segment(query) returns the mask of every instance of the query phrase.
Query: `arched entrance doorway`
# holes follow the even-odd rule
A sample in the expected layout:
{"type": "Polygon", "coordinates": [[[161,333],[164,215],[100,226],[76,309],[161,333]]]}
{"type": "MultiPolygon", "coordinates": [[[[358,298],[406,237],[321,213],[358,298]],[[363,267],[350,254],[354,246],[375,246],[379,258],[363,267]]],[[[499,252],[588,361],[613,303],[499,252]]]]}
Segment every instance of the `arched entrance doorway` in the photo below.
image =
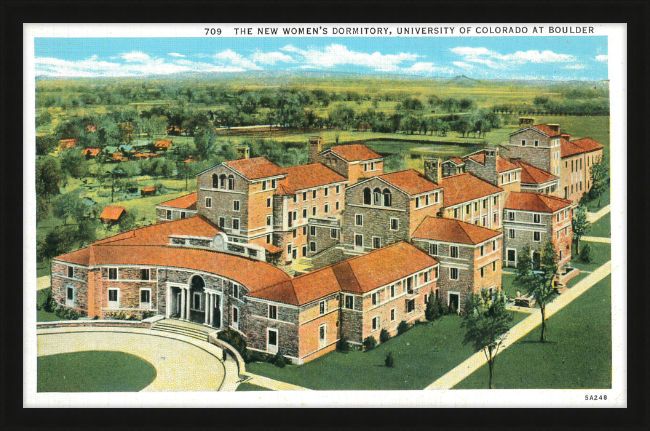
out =
{"type": "Polygon", "coordinates": [[[190,304],[189,311],[190,309],[189,318],[190,321],[198,323],[204,323],[205,319],[205,283],[202,277],[198,275],[196,275],[191,278],[190,283],[189,298],[190,304]]]}

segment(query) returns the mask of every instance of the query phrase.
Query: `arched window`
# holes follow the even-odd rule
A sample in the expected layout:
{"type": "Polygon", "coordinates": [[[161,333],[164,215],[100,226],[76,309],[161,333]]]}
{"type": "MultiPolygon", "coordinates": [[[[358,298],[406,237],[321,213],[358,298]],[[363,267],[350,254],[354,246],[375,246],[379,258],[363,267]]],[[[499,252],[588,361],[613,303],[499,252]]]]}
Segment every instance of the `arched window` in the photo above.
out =
{"type": "Polygon", "coordinates": [[[228,178],[228,190],[234,190],[234,177],[233,175],[229,175],[228,178]]]}
{"type": "Polygon", "coordinates": [[[219,184],[218,183],[218,178],[217,174],[213,174],[212,177],[212,188],[218,188],[219,184]]]}
{"type": "Polygon", "coordinates": [[[391,193],[389,189],[384,189],[383,192],[383,205],[387,207],[393,206],[392,205],[392,198],[391,193]]]}
{"type": "Polygon", "coordinates": [[[373,205],[381,206],[381,191],[379,188],[375,188],[373,191],[373,205]]]}
{"type": "Polygon", "coordinates": [[[226,189],[226,180],[227,178],[225,174],[222,174],[220,177],[220,188],[225,189],[226,189]]]}
{"type": "Polygon", "coordinates": [[[363,200],[364,205],[370,205],[371,203],[371,190],[368,188],[364,188],[363,192],[364,202],[363,200]]]}

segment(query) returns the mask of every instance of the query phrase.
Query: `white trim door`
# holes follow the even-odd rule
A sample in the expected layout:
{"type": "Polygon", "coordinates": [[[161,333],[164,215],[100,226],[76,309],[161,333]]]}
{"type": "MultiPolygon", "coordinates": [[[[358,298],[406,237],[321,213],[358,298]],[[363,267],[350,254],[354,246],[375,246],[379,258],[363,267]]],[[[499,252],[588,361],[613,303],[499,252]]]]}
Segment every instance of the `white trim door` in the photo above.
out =
{"type": "Polygon", "coordinates": [[[267,351],[271,354],[276,354],[278,351],[279,338],[278,331],[274,329],[268,329],[267,332],[267,351]]]}
{"type": "Polygon", "coordinates": [[[239,308],[235,306],[233,306],[232,311],[232,326],[234,329],[239,330],[239,308]]]}
{"type": "Polygon", "coordinates": [[[108,307],[111,309],[118,309],[119,307],[119,289],[117,288],[109,288],[108,291],[108,307]]]}
{"type": "Polygon", "coordinates": [[[319,348],[323,348],[327,346],[327,324],[323,324],[319,326],[319,348]]]}

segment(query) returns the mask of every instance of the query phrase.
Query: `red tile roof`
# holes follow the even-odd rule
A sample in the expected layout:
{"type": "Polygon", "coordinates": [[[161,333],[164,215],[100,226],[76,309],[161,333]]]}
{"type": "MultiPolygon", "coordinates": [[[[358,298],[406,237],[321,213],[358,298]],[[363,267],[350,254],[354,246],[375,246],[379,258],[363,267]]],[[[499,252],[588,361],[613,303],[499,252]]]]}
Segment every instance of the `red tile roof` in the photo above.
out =
{"type": "Polygon", "coordinates": [[[355,144],[349,144],[329,147],[330,150],[345,160],[349,162],[369,160],[379,159],[383,157],[362,143],[355,144]]]}
{"type": "Polygon", "coordinates": [[[433,182],[426,179],[423,174],[413,169],[409,169],[407,170],[399,171],[381,175],[378,177],[410,195],[415,195],[442,188],[441,186],[433,182]]]}
{"type": "MultiPolygon", "coordinates": [[[[496,156],[497,162],[496,164],[497,168],[497,172],[501,173],[505,172],[516,169],[519,167],[514,165],[507,160],[498,155],[496,156]]],[[[485,166],[485,153],[484,152],[468,156],[464,159],[470,159],[485,166]]]]}
{"type": "Polygon", "coordinates": [[[114,220],[118,220],[122,214],[126,212],[126,208],[124,206],[120,206],[108,205],[104,209],[100,216],[101,219],[114,220]]]}
{"type": "Polygon", "coordinates": [[[308,273],[252,293],[251,296],[283,303],[295,305],[303,305],[339,291],[362,294],[428,268],[438,263],[435,259],[410,244],[403,242],[399,242],[360,256],[354,257],[324,268],[308,273]]]}
{"type": "Polygon", "coordinates": [[[451,156],[445,161],[451,161],[458,165],[463,164],[464,162],[462,158],[457,156],[451,156]]]}
{"type": "Polygon", "coordinates": [[[413,239],[418,238],[456,243],[475,245],[496,237],[502,234],[501,232],[461,221],[453,219],[430,217],[426,217],[413,234],[413,239]]]}
{"type": "Polygon", "coordinates": [[[84,149],[82,152],[83,155],[91,155],[89,156],[94,157],[96,156],[100,153],[102,149],[98,147],[91,147],[84,149]]]}
{"type": "Polygon", "coordinates": [[[168,140],[159,140],[155,143],[155,147],[158,148],[169,148],[169,147],[172,143],[172,141],[168,140]]]}
{"type": "Polygon", "coordinates": [[[542,184],[554,180],[555,180],[559,177],[553,175],[546,171],[525,162],[520,159],[510,159],[510,162],[517,166],[521,168],[521,182],[531,184],[542,184]]]}
{"type": "Polygon", "coordinates": [[[533,125],[532,127],[551,137],[560,136],[561,134],[560,132],[556,131],[547,125],[543,124],[536,124],[538,125],[533,125]]]}
{"type": "Polygon", "coordinates": [[[577,145],[571,141],[561,138],[560,140],[561,148],[561,156],[562,158],[571,156],[585,152],[583,148],[577,145]]]}
{"type": "Polygon", "coordinates": [[[572,201],[556,197],[538,193],[522,192],[511,192],[506,201],[504,208],[507,209],[540,212],[552,213],[570,206],[572,201]]]}
{"type": "Polygon", "coordinates": [[[314,164],[301,165],[289,167],[282,170],[288,175],[280,181],[278,189],[278,194],[294,194],[298,191],[324,185],[346,181],[346,178],[320,163],[312,163],[314,164]]]}
{"type": "Polygon", "coordinates": [[[89,251],[90,251],[89,247],[85,247],[85,248],[59,256],[54,258],[65,262],[86,266],[90,265],[89,264],[90,255],[89,251]]]}
{"type": "Polygon", "coordinates": [[[250,180],[258,179],[275,176],[282,175],[284,172],[282,168],[263,157],[256,157],[258,158],[243,159],[224,162],[224,164],[228,166],[241,174],[246,178],[250,180]]]}
{"type": "Polygon", "coordinates": [[[586,152],[594,151],[603,149],[603,145],[594,139],[587,137],[582,138],[571,141],[574,144],[584,149],[585,153],[586,152]]]}
{"type": "Polygon", "coordinates": [[[195,192],[170,200],[161,203],[157,206],[162,206],[176,208],[180,209],[197,210],[197,193],[195,192]]]}
{"type": "Polygon", "coordinates": [[[444,189],[443,196],[443,203],[445,207],[453,206],[461,203],[488,196],[495,193],[502,192],[502,188],[493,185],[481,179],[470,173],[460,173],[460,174],[449,176],[440,180],[439,183],[444,189]]]}

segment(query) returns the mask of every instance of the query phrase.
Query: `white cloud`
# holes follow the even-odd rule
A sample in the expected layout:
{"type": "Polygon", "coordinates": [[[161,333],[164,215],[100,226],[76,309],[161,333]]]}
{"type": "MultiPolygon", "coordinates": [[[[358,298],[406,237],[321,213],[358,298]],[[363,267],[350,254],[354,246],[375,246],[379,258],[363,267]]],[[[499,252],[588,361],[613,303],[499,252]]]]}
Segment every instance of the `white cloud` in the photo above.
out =
{"type": "Polygon", "coordinates": [[[376,71],[389,72],[398,71],[401,63],[408,61],[413,61],[422,56],[409,53],[387,54],[382,54],[378,51],[371,54],[348,50],[346,46],[338,44],[334,44],[320,49],[312,48],[307,50],[303,50],[290,45],[281,48],[281,51],[295,53],[301,56],[304,63],[315,68],[325,69],[343,65],[348,65],[363,66],[371,68],[376,71]]]}
{"type": "Polygon", "coordinates": [[[133,51],[129,53],[124,53],[120,55],[121,56],[119,57],[128,62],[146,62],[152,59],[151,58],[151,57],[145,53],[137,51],[133,51]]]}
{"type": "Polygon", "coordinates": [[[273,65],[278,62],[288,63],[292,63],[296,61],[290,56],[279,52],[270,52],[266,53],[259,51],[257,51],[251,55],[250,58],[253,62],[264,64],[273,65]]]}
{"type": "Polygon", "coordinates": [[[577,60],[574,56],[565,54],[560,54],[547,50],[541,52],[536,50],[530,50],[528,51],[519,51],[512,54],[505,55],[498,57],[498,58],[507,62],[524,63],[530,62],[535,63],[546,63],[569,62],[577,60]]]}
{"type": "Polygon", "coordinates": [[[452,64],[458,67],[463,68],[470,69],[474,68],[474,65],[471,65],[471,64],[459,61],[455,61],[457,62],[452,62],[452,64]]]}
{"type": "Polygon", "coordinates": [[[239,54],[228,48],[227,50],[217,53],[212,57],[219,62],[220,62],[222,66],[227,67],[239,67],[246,70],[262,70],[262,68],[250,60],[245,58],[239,54]]]}
{"type": "Polygon", "coordinates": [[[173,52],[172,53],[168,53],[169,56],[176,57],[185,57],[185,55],[179,53],[173,52]]]}
{"type": "Polygon", "coordinates": [[[571,64],[573,65],[568,65],[563,68],[566,69],[573,69],[575,70],[584,69],[587,67],[583,64],[571,64]]]}
{"type": "Polygon", "coordinates": [[[409,67],[399,69],[399,73],[418,75],[429,75],[441,73],[448,74],[453,72],[452,68],[444,67],[439,67],[434,65],[436,64],[429,62],[418,62],[409,67]]]}
{"type": "Polygon", "coordinates": [[[595,57],[595,60],[601,62],[605,63],[608,62],[608,55],[604,54],[606,55],[599,55],[595,57]]]}
{"type": "Polygon", "coordinates": [[[556,53],[550,50],[540,51],[536,50],[520,51],[504,55],[488,49],[484,47],[455,47],[449,51],[462,57],[462,63],[466,64],[471,63],[482,64],[494,69],[503,69],[518,65],[529,63],[541,64],[542,63],[565,63],[577,61],[575,57],[571,55],[556,53]]]}

